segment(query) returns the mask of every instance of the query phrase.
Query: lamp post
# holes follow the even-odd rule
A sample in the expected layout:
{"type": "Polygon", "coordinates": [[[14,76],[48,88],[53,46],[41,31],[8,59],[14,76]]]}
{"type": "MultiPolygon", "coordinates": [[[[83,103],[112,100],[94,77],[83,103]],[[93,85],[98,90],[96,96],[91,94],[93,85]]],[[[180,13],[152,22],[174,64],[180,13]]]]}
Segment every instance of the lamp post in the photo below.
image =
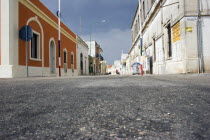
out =
{"type": "MultiPolygon", "coordinates": [[[[106,21],[107,20],[103,20],[96,22],[92,24],[91,23],[90,30],[90,54],[91,56],[91,52],[92,42],[91,44],[92,38],[92,26],[99,23],[105,23],[106,21]]],[[[99,65],[100,67],[100,50],[99,52],[99,65]]],[[[101,68],[99,68],[99,69],[100,69],[101,68]]],[[[98,72],[99,72],[99,71],[98,70],[98,72]]]]}
{"type": "Polygon", "coordinates": [[[105,23],[106,21],[107,20],[102,20],[91,24],[90,29],[90,56],[91,54],[91,48],[92,34],[92,29],[93,25],[100,23],[105,23]]]}

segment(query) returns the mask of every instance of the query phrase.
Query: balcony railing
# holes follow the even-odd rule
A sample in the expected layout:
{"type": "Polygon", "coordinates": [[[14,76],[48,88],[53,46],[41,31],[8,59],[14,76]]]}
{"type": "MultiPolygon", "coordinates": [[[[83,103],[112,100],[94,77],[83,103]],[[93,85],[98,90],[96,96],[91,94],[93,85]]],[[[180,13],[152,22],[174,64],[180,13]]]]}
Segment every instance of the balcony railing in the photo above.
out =
{"type": "Polygon", "coordinates": [[[96,57],[96,58],[100,58],[101,61],[105,60],[104,59],[102,55],[100,54],[101,55],[97,54],[96,57]]]}

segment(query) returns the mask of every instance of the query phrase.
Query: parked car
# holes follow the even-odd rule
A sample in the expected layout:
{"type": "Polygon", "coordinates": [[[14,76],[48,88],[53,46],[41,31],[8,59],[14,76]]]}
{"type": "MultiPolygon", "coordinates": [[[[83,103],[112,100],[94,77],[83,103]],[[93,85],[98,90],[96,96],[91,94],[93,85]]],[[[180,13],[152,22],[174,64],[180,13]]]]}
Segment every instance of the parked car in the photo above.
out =
{"type": "Polygon", "coordinates": [[[106,73],[106,75],[111,75],[111,72],[107,72],[109,73],[106,73]]]}

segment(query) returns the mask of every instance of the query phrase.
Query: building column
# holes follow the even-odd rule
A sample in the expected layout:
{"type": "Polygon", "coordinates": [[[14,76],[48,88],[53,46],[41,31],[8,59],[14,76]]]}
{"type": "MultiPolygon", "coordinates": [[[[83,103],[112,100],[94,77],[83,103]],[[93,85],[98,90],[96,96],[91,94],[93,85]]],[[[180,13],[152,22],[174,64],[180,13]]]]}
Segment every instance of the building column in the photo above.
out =
{"type": "Polygon", "coordinates": [[[18,0],[1,0],[1,60],[0,73],[0,77],[9,78],[15,77],[14,76],[14,67],[18,65],[18,40],[19,36],[18,27],[18,0]]]}

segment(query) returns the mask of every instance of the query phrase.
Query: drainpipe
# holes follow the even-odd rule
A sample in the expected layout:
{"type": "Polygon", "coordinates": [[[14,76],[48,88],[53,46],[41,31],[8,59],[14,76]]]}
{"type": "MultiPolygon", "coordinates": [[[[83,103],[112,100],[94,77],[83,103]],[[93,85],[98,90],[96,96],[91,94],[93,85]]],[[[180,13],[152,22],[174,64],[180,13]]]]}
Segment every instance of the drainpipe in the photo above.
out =
{"type": "MultiPolygon", "coordinates": [[[[163,1],[161,0],[160,6],[161,8],[161,26],[162,30],[161,28],[162,32],[162,43],[163,57],[163,62],[166,70],[166,66],[165,55],[165,50],[164,37],[164,25],[163,21],[164,23],[163,18],[164,14],[163,16],[164,12],[163,14],[163,1]]],[[[158,74],[160,74],[159,71],[159,64],[158,67],[158,74]]],[[[158,63],[160,63],[159,61],[158,63]]]]}

